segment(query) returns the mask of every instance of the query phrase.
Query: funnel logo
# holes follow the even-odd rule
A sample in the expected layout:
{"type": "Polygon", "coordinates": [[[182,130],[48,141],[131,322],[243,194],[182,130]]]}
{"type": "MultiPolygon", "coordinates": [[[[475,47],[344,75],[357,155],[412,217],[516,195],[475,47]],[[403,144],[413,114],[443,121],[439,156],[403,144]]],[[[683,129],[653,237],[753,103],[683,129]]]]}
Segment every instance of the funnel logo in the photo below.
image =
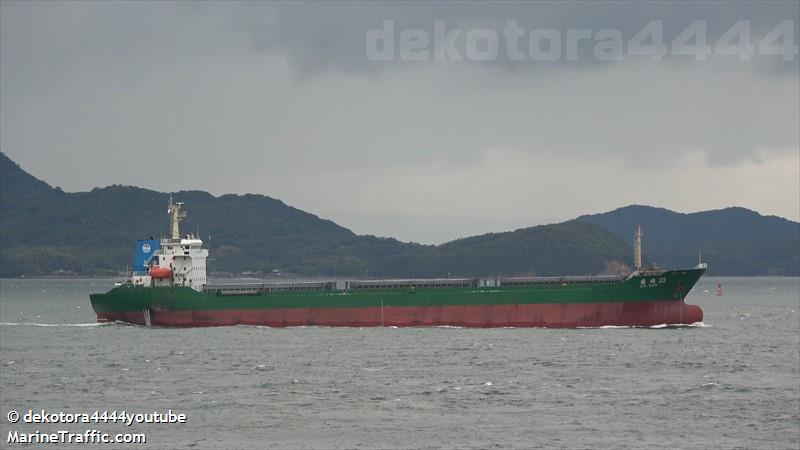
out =
{"type": "Polygon", "coordinates": [[[151,247],[149,243],[144,243],[141,248],[143,253],[150,253],[151,249],[151,247]]]}

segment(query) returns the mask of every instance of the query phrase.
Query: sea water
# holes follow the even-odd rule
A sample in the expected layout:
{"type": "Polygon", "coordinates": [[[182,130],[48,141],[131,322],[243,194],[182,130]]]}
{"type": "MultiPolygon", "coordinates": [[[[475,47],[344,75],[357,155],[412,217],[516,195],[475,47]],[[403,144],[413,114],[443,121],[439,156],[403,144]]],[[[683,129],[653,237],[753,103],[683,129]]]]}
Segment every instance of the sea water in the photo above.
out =
{"type": "Polygon", "coordinates": [[[0,447],[25,447],[7,442],[10,433],[88,432],[145,434],[147,443],[136,448],[466,448],[604,447],[621,448],[798,448],[800,444],[800,278],[702,278],[686,300],[705,309],[704,325],[685,328],[524,329],[255,327],[244,326],[190,329],[149,328],[119,324],[97,324],[87,294],[111,289],[114,280],[0,279],[0,447]],[[186,423],[131,423],[101,419],[103,411],[131,414],[186,414],[186,423]],[[41,413],[101,414],[91,423],[25,423],[22,416],[41,413]],[[11,410],[21,415],[16,424],[8,421],[11,410]],[[723,284],[723,296],[716,295],[718,282],[723,284]]]}

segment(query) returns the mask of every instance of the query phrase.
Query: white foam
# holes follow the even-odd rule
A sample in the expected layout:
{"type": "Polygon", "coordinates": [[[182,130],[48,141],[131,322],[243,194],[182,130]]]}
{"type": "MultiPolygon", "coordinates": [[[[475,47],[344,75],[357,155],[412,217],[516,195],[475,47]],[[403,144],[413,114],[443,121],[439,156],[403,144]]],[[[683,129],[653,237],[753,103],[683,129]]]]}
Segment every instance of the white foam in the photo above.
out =
{"type": "Polygon", "coordinates": [[[0,325],[5,326],[26,326],[49,327],[91,327],[109,325],[112,323],[100,323],[96,322],[90,323],[59,324],[36,323],[28,322],[19,322],[15,323],[9,322],[0,322],[0,325]]]}
{"type": "Polygon", "coordinates": [[[708,325],[702,322],[696,322],[691,324],[659,324],[651,326],[617,326],[613,325],[594,327],[576,327],[579,329],[618,329],[641,328],[656,329],[671,328],[694,327],[698,328],[707,327],[711,327],[711,325],[708,325]]]}

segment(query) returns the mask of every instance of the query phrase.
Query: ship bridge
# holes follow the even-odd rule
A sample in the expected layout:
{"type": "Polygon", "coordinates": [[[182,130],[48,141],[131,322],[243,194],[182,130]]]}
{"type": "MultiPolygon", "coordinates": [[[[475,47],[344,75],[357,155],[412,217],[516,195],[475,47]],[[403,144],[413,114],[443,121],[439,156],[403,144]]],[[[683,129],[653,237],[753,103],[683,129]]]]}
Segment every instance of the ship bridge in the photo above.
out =
{"type": "MultiPolygon", "coordinates": [[[[180,286],[189,287],[200,292],[207,281],[207,275],[206,262],[209,250],[202,248],[203,242],[199,237],[189,234],[181,237],[179,225],[180,221],[186,217],[186,213],[181,210],[183,202],[174,202],[171,195],[167,211],[171,219],[171,237],[161,239],[158,247],[152,254],[146,264],[136,269],[142,272],[133,272],[132,281],[134,285],[167,287],[180,286]]],[[[139,264],[137,255],[137,265],[139,264]]]]}

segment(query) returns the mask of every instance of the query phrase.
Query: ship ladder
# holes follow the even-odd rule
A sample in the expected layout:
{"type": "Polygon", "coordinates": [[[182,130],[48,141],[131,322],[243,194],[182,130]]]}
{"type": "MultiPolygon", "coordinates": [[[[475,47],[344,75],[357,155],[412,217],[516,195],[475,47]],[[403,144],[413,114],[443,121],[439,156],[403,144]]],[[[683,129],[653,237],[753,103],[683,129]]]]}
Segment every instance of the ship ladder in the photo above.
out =
{"type": "Polygon", "coordinates": [[[151,317],[151,311],[148,309],[144,309],[146,310],[143,310],[144,323],[146,327],[150,328],[152,324],[151,317]]]}

